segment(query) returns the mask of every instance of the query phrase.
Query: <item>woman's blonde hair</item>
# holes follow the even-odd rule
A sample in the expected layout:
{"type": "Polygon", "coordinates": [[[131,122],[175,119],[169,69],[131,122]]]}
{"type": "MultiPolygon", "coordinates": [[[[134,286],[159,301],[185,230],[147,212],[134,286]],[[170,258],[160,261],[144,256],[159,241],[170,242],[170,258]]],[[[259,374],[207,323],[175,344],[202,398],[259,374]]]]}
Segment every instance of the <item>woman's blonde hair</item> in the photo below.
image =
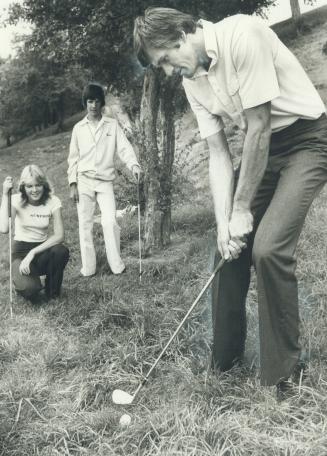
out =
{"type": "Polygon", "coordinates": [[[25,189],[25,184],[27,180],[34,178],[38,184],[43,185],[43,193],[39,203],[45,204],[51,195],[52,189],[48,179],[44,172],[36,165],[32,164],[27,166],[23,169],[20,177],[18,189],[21,194],[22,202],[23,205],[27,204],[28,200],[27,195],[25,189]]]}

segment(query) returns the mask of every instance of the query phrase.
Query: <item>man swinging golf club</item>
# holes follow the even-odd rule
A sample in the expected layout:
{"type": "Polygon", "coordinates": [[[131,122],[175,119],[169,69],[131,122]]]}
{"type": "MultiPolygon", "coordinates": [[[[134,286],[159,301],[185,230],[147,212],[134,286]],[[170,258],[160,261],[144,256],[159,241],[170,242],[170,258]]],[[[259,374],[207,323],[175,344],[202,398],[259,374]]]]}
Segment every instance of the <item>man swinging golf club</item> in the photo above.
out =
{"type": "Polygon", "coordinates": [[[243,356],[246,333],[245,302],[250,280],[250,266],[253,261],[257,275],[259,312],[261,384],[266,385],[277,385],[277,396],[282,399],[294,393],[292,380],[300,361],[298,296],[296,274],[296,247],[307,212],[314,198],[327,180],[327,123],[324,104],[299,62],[268,26],[260,19],[244,15],[231,16],[215,24],[169,8],[150,8],[135,21],[134,38],[135,49],[141,63],[161,67],[168,76],[178,72],[182,77],[186,95],[197,119],[201,136],[207,140],[210,155],[209,174],[217,225],[218,260],[222,256],[226,261],[221,271],[214,281],[212,297],[214,326],[213,367],[228,371],[243,356]],[[224,117],[229,119],[245,133],[241,164],[238,173],[234,173],[223,121],[224,117]]]}

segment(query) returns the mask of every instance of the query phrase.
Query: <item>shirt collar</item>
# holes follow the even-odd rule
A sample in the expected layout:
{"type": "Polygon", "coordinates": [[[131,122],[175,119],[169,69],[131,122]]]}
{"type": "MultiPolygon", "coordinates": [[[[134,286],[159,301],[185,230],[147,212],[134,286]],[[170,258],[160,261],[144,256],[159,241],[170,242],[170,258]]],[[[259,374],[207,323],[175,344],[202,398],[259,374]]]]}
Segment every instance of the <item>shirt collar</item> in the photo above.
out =
{"type": "Polygon", "coordinates": [[[212,60],[210,67],[216,64],[219,57],[219,52],[216,33],[215,26],[213,23],[202,19],[198,22],[202,25],[203,29],[204,42],[206,51],[208,55],[212,60]]]}
{"type": "MultiPolygon", "coordinates": [[[[107,117],[102,115],[102,117],[99,123],[97,128],[98,128],[105,122],[110,122],[110,119],[107,117]]],[[[89,119],[88,119],[87,115],[80,121],[81,125],[84,125],[90,123],[89,119]]]]}
{"type": "Polygon", "coordinates": [[[201,69],[197,71],[191,79],[192,80],[202,76],[207,75],[210,70],[217,62],[219,57],[219,52],[216,33],[215,29],[215,25],[211,22],[202,19],[197,22],[202,26],[203,32],[205,49],[207,54],[211,60],[210,66],[208,71],[201,69]]]}

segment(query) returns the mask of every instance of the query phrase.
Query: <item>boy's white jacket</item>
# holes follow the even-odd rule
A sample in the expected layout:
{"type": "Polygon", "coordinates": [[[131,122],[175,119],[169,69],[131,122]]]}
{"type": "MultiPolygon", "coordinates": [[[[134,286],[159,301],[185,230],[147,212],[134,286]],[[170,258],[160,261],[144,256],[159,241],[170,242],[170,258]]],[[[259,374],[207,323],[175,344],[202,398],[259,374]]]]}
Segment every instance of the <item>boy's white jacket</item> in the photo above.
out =
{"type": "Polygon", "coordinates": [[[103,117],[94,132],[86,116],[74,126],[71,139],[68,160],[68,172],[67,170],[69,184],[76,182],[78,174],[83,174],[96,179],[107,181],[112,181],[115,177],[114,159],[116,154],[126,165],[131,170],[134,165],[139,165],[133,148],[115,118],[103,117]]]}

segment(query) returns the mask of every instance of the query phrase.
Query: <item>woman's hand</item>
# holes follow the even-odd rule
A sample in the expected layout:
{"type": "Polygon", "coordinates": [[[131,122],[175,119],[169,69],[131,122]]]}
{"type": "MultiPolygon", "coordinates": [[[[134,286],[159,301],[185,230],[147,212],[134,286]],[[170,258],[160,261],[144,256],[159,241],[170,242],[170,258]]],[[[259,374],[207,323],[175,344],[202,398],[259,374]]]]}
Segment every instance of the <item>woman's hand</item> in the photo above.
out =
{"type": "Polygon", "coordinates": [[[30,264],[33,260],[34,259],[34,255],[32,251],[30,251],[24,258],[21,262],[19,268],[20,273],[23,275],[29,275],[30,273],[30,264]]]}
{"type": "Polygon", "coordinates": [[[3,193],[4,195],[8,195],[10,191],[13,187],[13,180],[11,176],[7,176],[4,181],[3,184],[3,193]]]}

